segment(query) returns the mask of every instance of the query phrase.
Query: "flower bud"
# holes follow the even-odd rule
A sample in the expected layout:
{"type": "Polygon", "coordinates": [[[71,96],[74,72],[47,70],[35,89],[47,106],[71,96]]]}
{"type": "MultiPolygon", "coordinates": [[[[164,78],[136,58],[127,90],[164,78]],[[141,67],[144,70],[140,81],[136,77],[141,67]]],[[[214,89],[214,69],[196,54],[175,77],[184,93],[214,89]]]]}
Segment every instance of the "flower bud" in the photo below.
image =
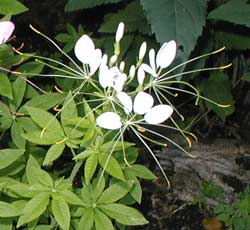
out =
{"type": "Polygon", "coordinates": [[[119,66],[120,71],[123,72],[124,72],[125,67],[125,63],[126,62],[122,61],[119,66]]]}
{"type": "Polygon", "coordinates": [[[113,55],[110,59],[109,62],[109,66],[113,66],[116,62],[118,58],[117,55],[113,55]]]}
{"type": "Polygon", "coordinates": [[[147,47],[147,43],[145,42],[143,42],[140,47],[139,52],[139,60],[142,60],[144,58],[146,51],[147,47]]]}
{"type": "Polygon", "coordinates": [[[122,22],[120,22],[117,29],[115,39],[116,43],[119,43],[122,37],[123,37],[124,29],[124,23],[122,22]]]}

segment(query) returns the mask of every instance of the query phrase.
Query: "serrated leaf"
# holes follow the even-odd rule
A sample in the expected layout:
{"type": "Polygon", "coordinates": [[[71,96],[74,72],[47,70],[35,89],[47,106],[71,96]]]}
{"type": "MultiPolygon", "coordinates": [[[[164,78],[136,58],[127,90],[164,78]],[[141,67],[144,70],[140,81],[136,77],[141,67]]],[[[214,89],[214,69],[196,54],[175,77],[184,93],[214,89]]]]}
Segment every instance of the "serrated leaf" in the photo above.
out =
{"type": "Polygon", "coordinates": [[[28,202],[23,211],[22,214],[18,220],[17,226],[20,227],[20,226],[30,222],[37,218],[45,212],[49,203],[50,193],[44,192],[45,193],[40,193],[35,196],[28,202]]]}
{"type": "Polygon", "coordinates": [[[157,178],[149,169],[142,165],[135,164],[130,167],[127,167],[126,171],[130,172],[131,173],[137,177],[143,178],[144,179],[153,180],[157,178]]]}
{"type": "Polygon", "coordinates": [[[89,183],[93,176],[95,172],[98,162],[98,155],[94,153],[93,153],[87,158],[84,168],[84,175],[86,182],[86,184],[90,184],[89,183]]]}
{"type": "Polygon", "coordinates": [[[79,1],[77,0],[69,0],[65,7],[65,11],[73,11],[82,9],[86,9],[95,7],[101,5],[111,3],[116,3],[121,1],[123,0],[94,0],[96,1],[90,0],[79,1]]]}
{"type": "Polygon", "coordinates": [[[95,214],[94,218],[95,222],[95,229],[98,230],[104,230],[102,229],[109,230],[113,230],[114,228],[110,219],[101,211],[97,209],[95,209],[95,214]]]}
{"type": "Polygon", "coordinates": [[[94,209],[92,208],[85,208],[84,211],[83,215],[81,217],[78,227],[78,229],[85,230],[91,230],[94,224],[94,209]]]}
{"type": "Polygon", "coordinates": [[[50,147],[47,153],[43,162],[43,165],[47,165],[54,161],[58,158],[59,158],[61,154],[62,154],[65,147],[65,144],[63,143],[59,144],[55,144],[50,147]]]}
{"type": "Polygon", "coordinates": [[[20,156],[24,154],[25,150],[19,149],[2,149],[4,150],[0,150],[0,169],[6,168],[7,167],[17,160],[20,156]]]}
{"type": "Polygon", "coordinates": [[[0,217],[12,217],[21,215],[21,211],[13,205],[6,202],[0,201],[0,217]]]}
{"type": "Polygon", "coordinates": [[[10,82],[6,74],[2,73],[0,73],[0,95],[7,97],[11,99],[13,98],[12,93],[12,87],[10,82]]]}
{"type": "Polygon", "coordinates": [[[23,5],[23,4],[16,0],[1,0],[0,3],[0,14],[5,15],[14,15],[22,13],[28,10],[28,8],[23,5]]]}
{"type": "Polygon", "coordinates": [[[131,184],[127,182],[120,182],[115,184],[114,184],[109,187],[106,189],[104,191],[101,195],[99,199],[97,201],[98,204],[107,203],[113,203],[119,200],[125,196],[130,190],[131,188],[131,184]]]}
{"type": "Polygon", "coordinates": [[[105,171],[111,175],[112,176],[119,179],[124,181],[125,180],[124,177],[123,172],[120,165],[116,159],[112,156],[110,156],[107,154],[104,153],[99,155],[99,162],[105,171]]]}
{"type": "Polygon", "coordinates": [[[53,198],[52,201],[52,212],[56,220],[60,227],[64,230],[69,230],[70,224],[70,212],[69,207],[66,201],[61,197],[57,197],[57,199],[53,198]]]}
{"type": "Polygon", "coordinates": [[[155,1],[147,0],[140,0],[141,4],[142,5],[149,23],[151,24],[151,30],[156,36],[157,41],[161,43],[170,41],[171,40],[175,40],[178,44],[183,46],[184,50],[184,59],[187,59],[196,44],[197,38],[201,35],[203,26],[205,25],[206,17],[206,10],[207,0],[199,0],[195,1],[191,0],[157,0],[157,5],[155,1]]]}
{"type": "Polygon", "coordinates": [[[118,222],[125,225],[144,225],[148,223],[148,222],[139,211],[133,208],[120,204],[113,203],[113,204],[104,204],[99,206],[100,209],[109,216],[113,218],[118,222]]]}
{"type": "Polygon", "coordinates": [[[26,170],[26,174],[27,180],[30,185],[40,184],[47,187],[52,188],[54,183],[50,175],[45,171],[41,169],[39,164],[36,160],[32,155],[30,155],[28,160],[26,170]]]}
{"type": "Polygon", "coordinates": [[[250,27],[250,22],[249,18],[250,12],[250,5],[247,0],[231,0],[222,5],[211,12],[209,13],[208,18],[209,19],[213,19],[226,21],[237,24],[242,25],[246,25],[244,26],[250,27]]]}
{"type": "Polygon", "coordinates": [[[230,105],[230,107],[224,108],[211,103],[206,101],[205,102],[208,108],[215,112],[224,122],[226,118],[226,117],[234,112],[235,107],[234,106],[234,101],[231,90],[231,83],[228,76],[225,74],[221,72],[213,72],[212,74],[211,72],[209,79],[203,81],[201,85],[201,90],[204,95],[204,96],[217,103],[224,105],[230,105]]]}
{"type": "Polygon", "coordinates": [[[138,1],[134,1],[130,3],[126,5],[126,7],[120,10],[116,13],[112,13],[105,16],[104,18],[104,22],[101,26],[99,30],[99,32],[110,33],[115,33],[117,29],[117,27],[120,22],[124,22],[125,26],[125,32],[136,32],[138,31],[143,34],[147,34],[147,35],[151,34],[150,26],[147,22],[147,20],[144,14],[143,10],[138,1]]]}

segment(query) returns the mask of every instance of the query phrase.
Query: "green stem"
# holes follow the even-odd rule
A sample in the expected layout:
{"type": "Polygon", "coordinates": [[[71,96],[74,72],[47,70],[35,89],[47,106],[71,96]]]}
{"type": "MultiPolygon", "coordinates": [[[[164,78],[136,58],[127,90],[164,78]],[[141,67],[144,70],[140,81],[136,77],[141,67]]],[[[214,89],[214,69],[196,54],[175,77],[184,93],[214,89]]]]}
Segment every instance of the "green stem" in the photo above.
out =
{"type": "Polygon", "coordinates": [[[74,167],[70,175],[69,179],[72,184],[73,182],[73,181],[76,175],[83,163],[83,160],[80,160],[76,162],[74,167]]]}

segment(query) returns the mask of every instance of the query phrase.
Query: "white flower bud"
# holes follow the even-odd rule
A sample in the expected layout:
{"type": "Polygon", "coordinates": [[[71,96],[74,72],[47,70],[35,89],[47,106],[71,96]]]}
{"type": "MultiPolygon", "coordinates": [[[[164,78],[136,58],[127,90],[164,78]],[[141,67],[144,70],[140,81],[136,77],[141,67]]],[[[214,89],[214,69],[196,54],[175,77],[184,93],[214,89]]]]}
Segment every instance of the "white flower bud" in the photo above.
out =
{"type": "Polygon", "coordinates": [[[109,62],[109,66],[113,66],[116,62],[118,58],[117,55],[113,55],[110,59],[109,62]]]}
{"type": "Polygon", "coordinates": [[[119,43],[121,39],[123,36],[124,31],[124,27],[125,27],[123,22],[120,22],[117,29],[115,39],[116,43],[119,43]]]}
{"type": "Polygon", "coordinates": [[[146,51],[147,47],[147,43],[145,42],[143,42],[140,47],[139,52],[139,60],[142,60],[144,58],[146,51]]]}
{"type": "Polygon", "coordinates": [[[129,77],[133,78],[135,75],[136,69],[134,65],[131,65],[129,72],[129,77]]]}
{"type": "Polygon", "coordinates": [[[124,72],[125,67],[125,63],[126,62],[122,61],[119,66],[120,71],[123,72],[124,72]]]}

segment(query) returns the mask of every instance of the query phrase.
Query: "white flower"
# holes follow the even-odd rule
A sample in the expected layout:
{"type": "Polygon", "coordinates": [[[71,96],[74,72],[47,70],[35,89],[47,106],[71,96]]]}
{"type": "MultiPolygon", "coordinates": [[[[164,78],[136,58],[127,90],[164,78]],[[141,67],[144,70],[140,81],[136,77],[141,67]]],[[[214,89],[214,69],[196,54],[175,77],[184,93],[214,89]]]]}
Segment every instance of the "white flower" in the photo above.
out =
{"type": "Polygon", "coordinates": [[[117,29],[115,39],[116,42],[119,43],[123,36],[124,31],[124,27],[125,27],[123,22],[120,22],[117,29]]]}
{"type": "Polygon", "coordinates": [[[155,55],[155,50],[153,49],[152,48],[149,52],[149,59],[150,65],[144,64],[141,65],[144,71],[150,74],[154,77],[158,77],[158,75],[157,71],[161,68],[167,68],[173,61],[176,55],[176,48],[177,50],[176,42],[172,40],[172,41],[167,42],[163,43],[163,44],[157,53],[156,58],[155,55]]]}
{"type": "Polygon", "coordinates": [[[1,22],[0,23],[0,45],[5,43],[10,37],[14,30],[15,26],[13,22],[9,21],[3,21],[1,22]]]}
{"type": "Polygon", "coordinates": [[[91,76],[96,72],[100,65],[102,58],[102,53],[100,49],[95,49],[95,46],[91,38],[87,35],[84,35],[80,37],[76,43],[74,48],[75,54],[79,61],[80,61],[84,64],[90,65],[89,66],[90,70],[88,74],[90,76],[91,76]]]}
{"type": "Polygon", "coordinates": [[[119,129],[122,125],[121,120],[119,115],[113,112],[106,112],[97,117],[96,121],[98,126],[102,127],[103,128],[112,130],[119,129]]]}

